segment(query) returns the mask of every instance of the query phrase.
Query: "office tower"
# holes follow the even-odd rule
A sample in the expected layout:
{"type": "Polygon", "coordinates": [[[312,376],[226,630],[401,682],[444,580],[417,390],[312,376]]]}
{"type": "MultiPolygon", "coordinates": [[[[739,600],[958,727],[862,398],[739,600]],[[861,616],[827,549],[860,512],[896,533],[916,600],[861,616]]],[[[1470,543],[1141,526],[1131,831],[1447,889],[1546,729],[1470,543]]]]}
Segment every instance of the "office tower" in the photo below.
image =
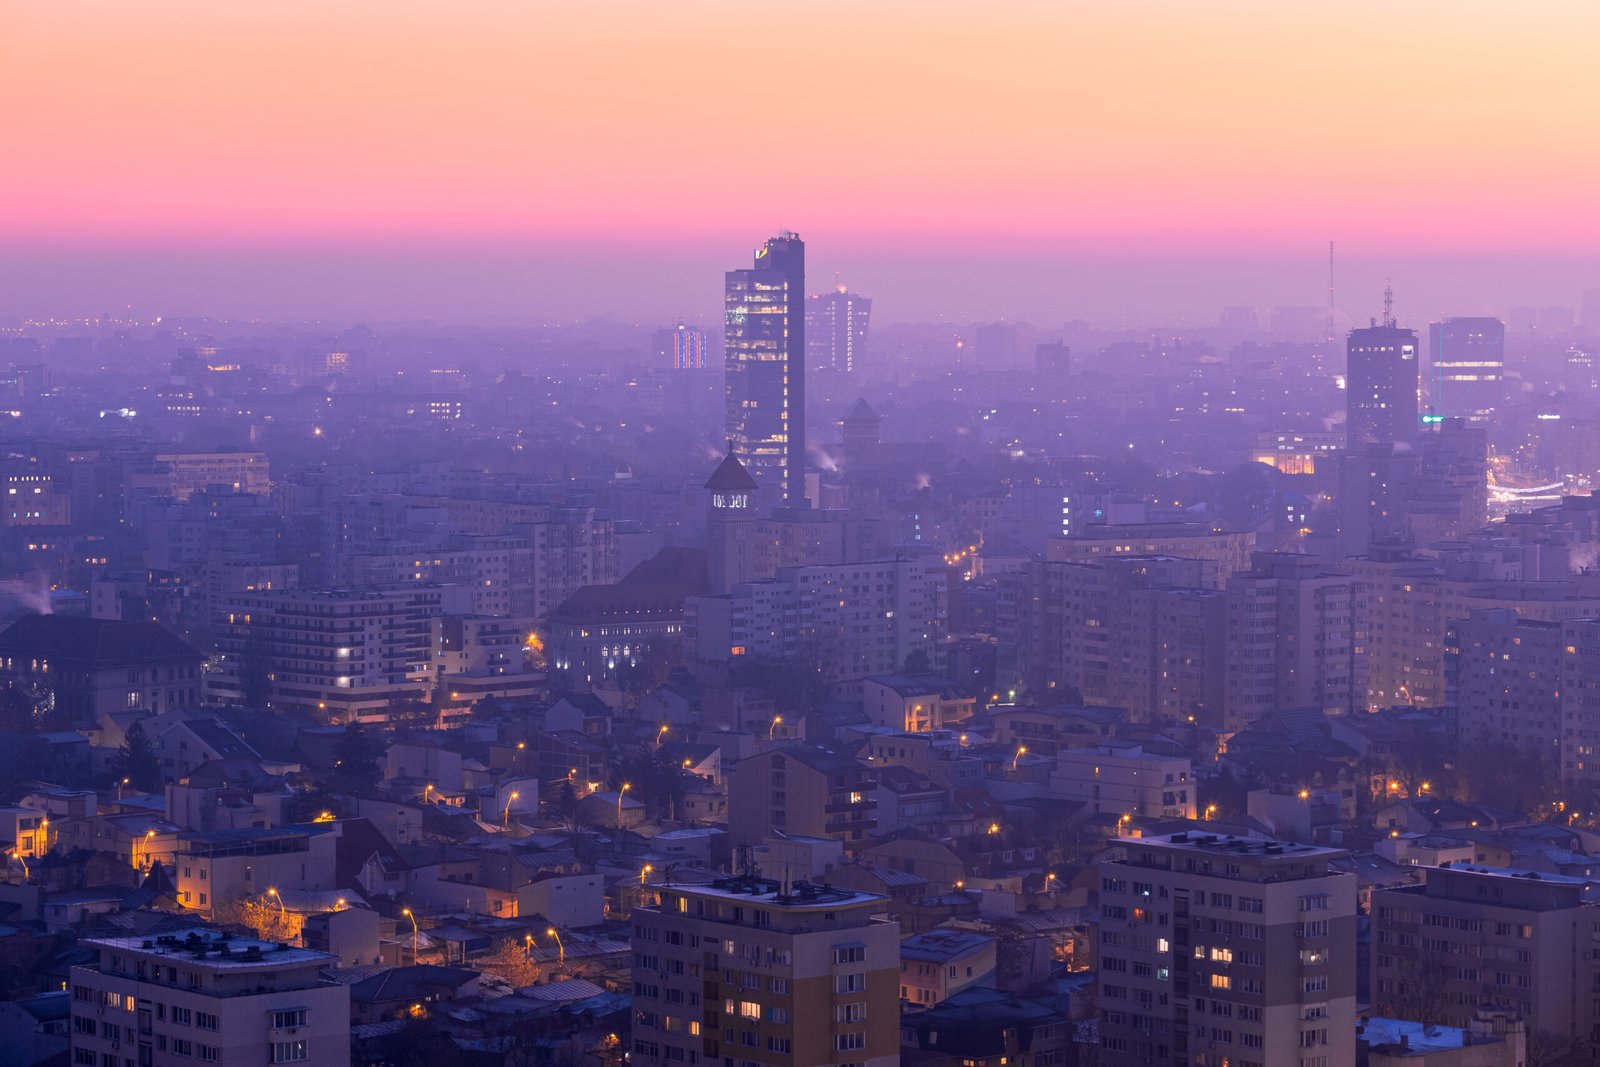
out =
{"type": "Polygon", "coordinates": [[[1342,851],[1264,839],[1181,832],[1120,841],[1124,857],[1100,864],[1100,1065],[1110,1067],[1156,1064],[1227,1064],[1233,1067],[1354,1064],[1356,968],[1356,877],[1330,870],[1330,862],[1348,855],[1342,851]]]}
{"type": "Polygon", "coordinates": [[[725,273],[725,348],[727,433],[736,454],[762,490],[778,491],[787,507],[805,507],[805,381],[804,244],[796,234],[785,231],[765,242],[755,253],[754,267],[725,273]]]}
{"type": "Polygon", "coordinates": [[[634,909],[632,1063],[644,1067],[687,1064],[759,1063],[765,1067],[807,1067],[823,1063],[886,1067],[899,1064],[899,923],[875,917],[887,909],[884,897],[800,881],[789,884],[745,875],[693,886],[661,885],[658,905],[634,909]]]}
{"type": "Polygon", "coordinates": [[[1419,375],[1417,339],[1414,331],[1397,327],[1387,308],[1383,324],[1351,330],[1347,340],[1347,440],[1352,449],[1364,443],[1404,443],[1414,439],[1419,425],[1418,398],[1419,375]]]}
{"type": "Polygon", "coordinates": [[[872,299],[848,291],[845,286],[839,284],[833,292],[812,294],[807,300],[806,317],[807,367],[813,370],[825,369],[848,373],[853,373],[861,369],[870,323],[872,299]]]}
{"type": "Polygon", "coordinates": [[[71,968],[72,1063],[97,1065],[195,1063],[254,1065],[299,1062],[338,1067],[350,1064],[350,986],[324,982],[320,971],[338,963],[338,956],[200,928],[148,937],[93,938],[85,944],[99,953],[97,964],[71,968]]]}
{"type": "Polygon", "coordinates": [[[1374,891],[1371,900],[1372,931],[1371,1004],[1376,1013],[1460,1026],[1468,1024],[1480,1006],[1512,1011],[1526,1021],[1528,1032],[1587,1039],[1599,1013],[1590,992],[1598,973],[1591,944],[1600,922],[1589,879],[1460,863],[1445,867],[1427,867],[1423,884],[1374,891]]]}
{"type": "Polygon", "coordinates": [[[1457,317],[1429,324],[1429,389],[1432,409],[1435,415],[1460,417],[1477,422],[1486,421],[1504,402],[1504,357],[1505,325],[1499,319],[1482,317],[1457,317]]]}
{"type": "Polygon", "coordinates": [[[1329,572],[1315,556],[1260,552],[1254,554],[1252,570],[1230,578],[1226,590],[1226,670],[1222,729],[1236,731],[1274,710],[1312,707],[1337,715],[1351,710],[1352,578],[1329,572]]]}

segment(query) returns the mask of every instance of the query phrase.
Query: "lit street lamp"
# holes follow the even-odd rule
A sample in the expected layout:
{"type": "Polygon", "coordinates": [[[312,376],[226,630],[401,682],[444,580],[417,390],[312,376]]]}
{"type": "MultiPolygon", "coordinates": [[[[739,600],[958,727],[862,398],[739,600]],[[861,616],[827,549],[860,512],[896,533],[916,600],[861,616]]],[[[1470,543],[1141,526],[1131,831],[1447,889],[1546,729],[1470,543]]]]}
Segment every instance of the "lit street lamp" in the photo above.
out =
{"type": "Polygon", "coordinates": [[[509,811],[512,803],[520,798],[520,792],[516,791],[512,791],[509,795],[504,811],[503,818],[503,825],[509,826],[509,811]]]}
{"type": "Polygon", "coordinates": [[[558,964],[564,968],[564,946],[558,932],[554,927],[547,928],[547,936],[551,936],[556,939],[558,946],[558,964]]]}
{"type": "Polygon", "coordinates": [[[406,908],[402,910],[402,914],[410,919],[413,927],[413,962],[415,965],[418,955],[418,929],[416,917],[411,908],[406,908]]]}

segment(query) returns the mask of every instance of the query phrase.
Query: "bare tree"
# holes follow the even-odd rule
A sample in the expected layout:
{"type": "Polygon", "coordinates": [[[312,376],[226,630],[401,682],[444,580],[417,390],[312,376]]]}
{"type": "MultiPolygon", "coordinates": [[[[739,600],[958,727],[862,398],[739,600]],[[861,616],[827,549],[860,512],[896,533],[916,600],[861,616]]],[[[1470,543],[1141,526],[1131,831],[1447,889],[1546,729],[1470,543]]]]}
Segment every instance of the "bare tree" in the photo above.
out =
{"type": "Polygon", "coordinates": [[[216,905],[213,912],[215,921],[223,925],[241,925],[253,930],[264,940],[284,943],[299,941],[304,923],[304,916],[285,910],[277,899],[267,896],[246,897],[216,905]]]}
{"type": "Polygon", "coordinates": [[[474,960],[474,965],[481,971],[504,978],[513,988],[520,988],[535,984],[540,976],[541,968],[531,955],[525,942],[512,938],[504,938],[496,943],[488,954],[474,960]]]}

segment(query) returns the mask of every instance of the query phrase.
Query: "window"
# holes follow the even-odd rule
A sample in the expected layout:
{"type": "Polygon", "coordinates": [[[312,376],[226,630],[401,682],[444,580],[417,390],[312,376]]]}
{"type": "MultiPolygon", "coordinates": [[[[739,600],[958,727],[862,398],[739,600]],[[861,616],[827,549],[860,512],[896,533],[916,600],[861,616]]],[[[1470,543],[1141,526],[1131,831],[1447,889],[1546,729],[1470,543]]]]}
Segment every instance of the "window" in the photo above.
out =
{"type": "Polygon", "coordinates": [[[195,1045],[197,1058],[204,1062],[219,1062],[220,1057],[219,1051],[216,1047],[204,1045],[195,1045]]]}
{"type": "Polygon", "coordinates": [[[853,1002],[837,1005],[835,1009],[835,1021],[841,1023],[858,1023],[866,1021],[866,1002],[853,1002]]]}
{"type": "Polygon", "coordinates": [[[866,1045],[865,1032],[851,1032],[837,1035],[836,1040],[836,1051],[851,1051],[864,1049],[866,1045]]]}
{"type": "Polygon", "coordinates": [[[760,1019],[761,1015],[761,1007],[759,1003],[751,1001],[740,1001],[738,1005],[738,1014],[747,1019],[760,1019]]]}
{"type": "Polygon", "coordinates": [[[195,1024],[199,1029],[215,1031],[219,1029],[219,1021],[216,1015],[203,1012],[195,1012],[195,1024]]]}
{"type": "Polygon", "coordinates": [[[171,1018],[174,1023],[185,1025],[190,1025],[192,1018],[191,1008],[174,1006],[171,1010],[171,1018]]]}
{"type": "Polygon", "coordinates": [[[307,1009],[291,1009],[274,1011],[272,1025],[276,1029],[281,1029],[305,1026],[307,1022],[307,1009]]]}
{"type": "Polygon", "coordinates": [[[859,973],[835,976],[835,993],[855,993],[864,991],[864,975],[859,973]]]}
{"type": "Polygon", "coordinates": [[[833,960],[834,964],[857,963],[864,962],[864,945],[836,947],[833,951],[833,960]]]}

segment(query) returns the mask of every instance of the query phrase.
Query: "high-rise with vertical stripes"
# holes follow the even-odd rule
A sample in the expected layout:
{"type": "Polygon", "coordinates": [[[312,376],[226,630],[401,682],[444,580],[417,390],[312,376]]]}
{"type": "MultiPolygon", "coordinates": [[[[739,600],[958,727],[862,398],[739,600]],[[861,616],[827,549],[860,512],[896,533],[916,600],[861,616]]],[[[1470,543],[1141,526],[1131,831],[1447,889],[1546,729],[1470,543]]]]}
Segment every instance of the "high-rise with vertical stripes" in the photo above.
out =
{"type": "Polygon", "coordinates": [[[805,507],[805,324],[804,245],[798,235],[784,230],[756,250],[753,267],[726,272],[725,291],[726,428],[733,452],[763,491],[778,490],[786,507],[805,507]]]}

